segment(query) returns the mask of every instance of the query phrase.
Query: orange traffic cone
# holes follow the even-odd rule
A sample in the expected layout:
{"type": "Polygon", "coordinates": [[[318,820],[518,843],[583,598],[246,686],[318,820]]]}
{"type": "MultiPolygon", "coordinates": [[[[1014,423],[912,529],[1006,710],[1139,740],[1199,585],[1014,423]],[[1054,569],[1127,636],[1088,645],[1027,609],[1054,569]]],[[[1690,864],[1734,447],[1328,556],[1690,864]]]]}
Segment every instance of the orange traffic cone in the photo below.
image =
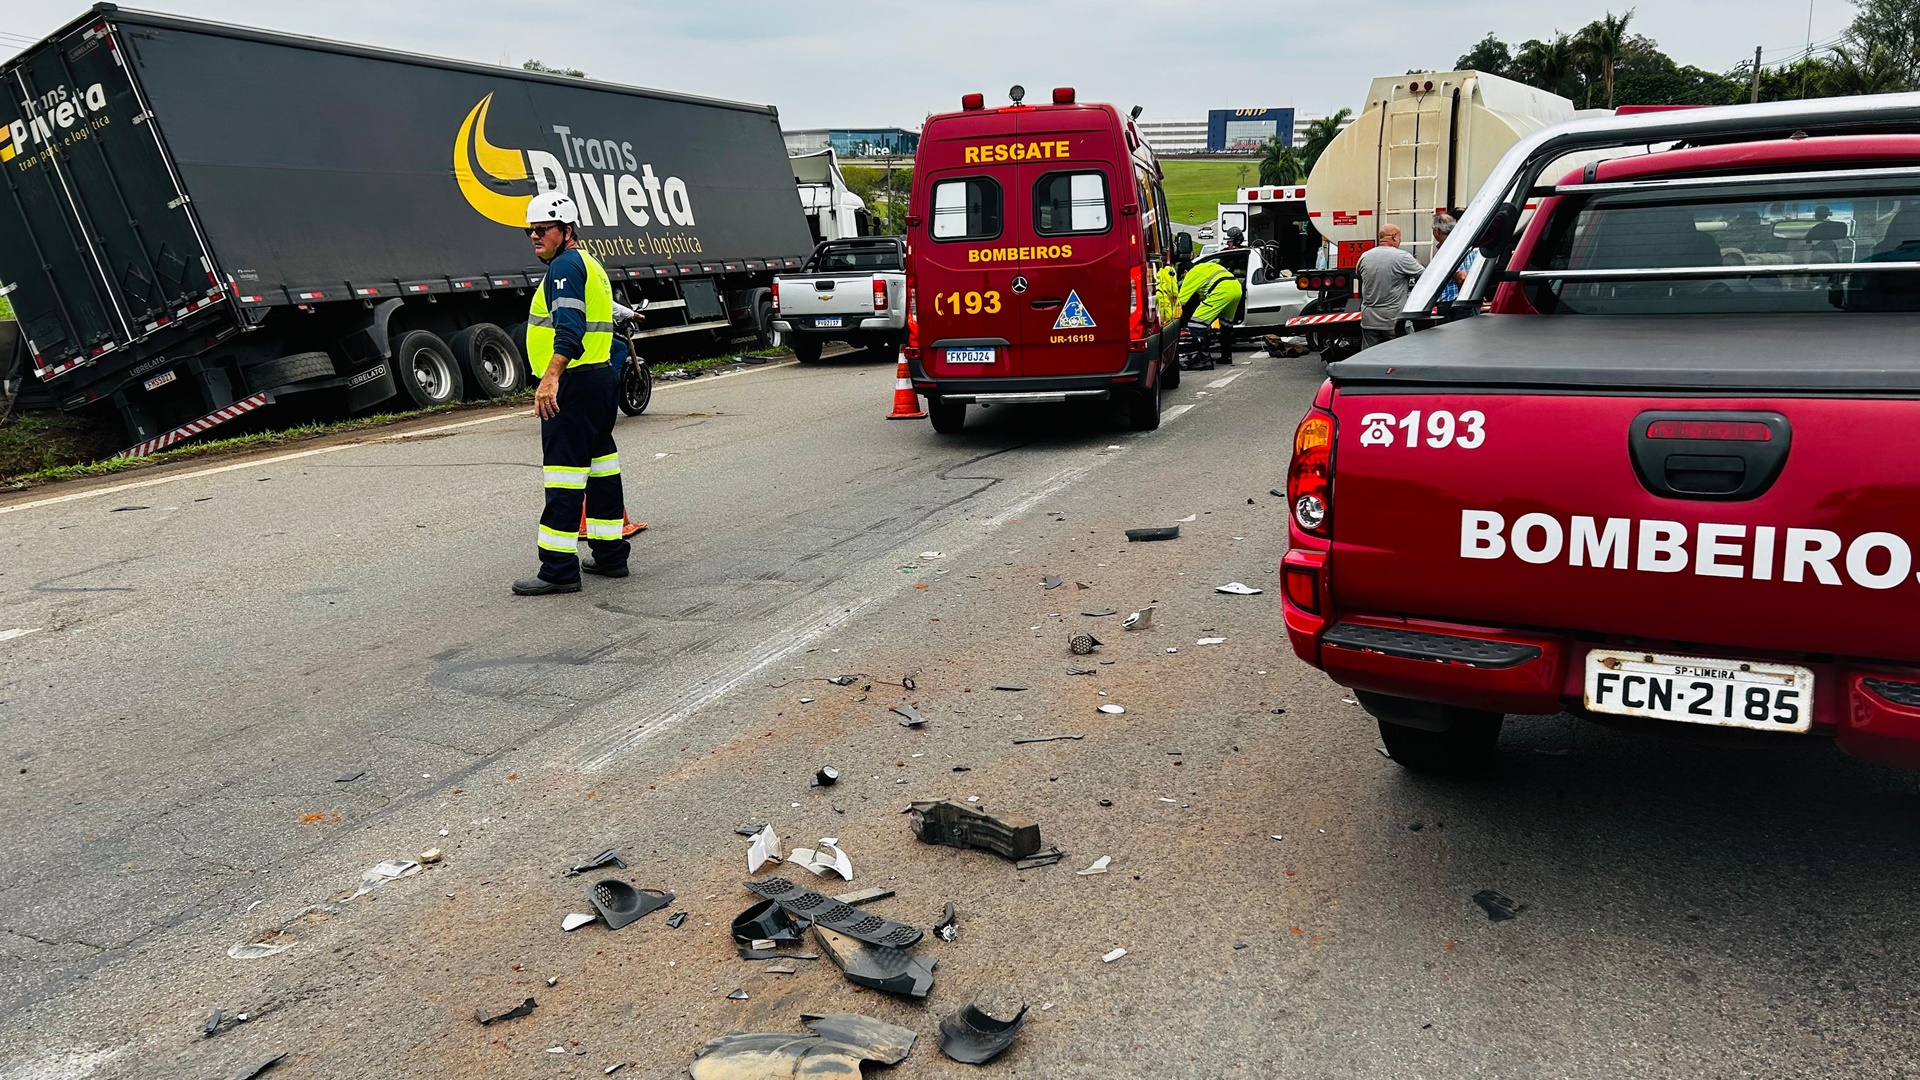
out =
{"type": "MultiPolygon", "coordinates": [[[[643,522],[633,522],[623,511],[623,538],[630,537],[648,528],[647,524],[643,522]]],[[[583,509],[579,536],[583,539],[587,538],[586,513],[583,505],[583,509]]]]}
{"type": "Polygon", "coordinates": [[[893,409],[888,419],[914,419],[925,418],[928,414],[920,409],[918,397],[912,387],[907,363],[902,356],[898,362],[893,409]]]}

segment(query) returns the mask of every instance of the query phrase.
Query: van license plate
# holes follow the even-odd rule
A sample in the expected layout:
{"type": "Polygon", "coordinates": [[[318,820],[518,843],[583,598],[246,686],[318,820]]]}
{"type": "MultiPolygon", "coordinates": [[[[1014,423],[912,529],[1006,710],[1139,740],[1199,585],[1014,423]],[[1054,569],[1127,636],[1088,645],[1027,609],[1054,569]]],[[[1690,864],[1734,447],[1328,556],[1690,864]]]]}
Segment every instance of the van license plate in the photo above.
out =
{"type": "Polygon", "coordinates": [[[143,385],[146,390],[151,391],[177,380],[177,371],[170,370],[145,381],[143,385]]]}
{"type": "Polygon", "coordinates": [[[1808,669],[1793,665],[1596,649],[1586,654],[1584,704],[1589,711],[1681,722],[1785,732],[1805,732],[1810,729],[1813,698],[1813,675],[1808,669]]]}
{"type": "Polygon", "coordinates": [[[840,328],[842,325],[842,318],[838,316],[830,317],[816,317],[814,321],[815,327],[822,328],[840,328]]]}
{"type": "Polygon", "coordinates": [[[992,348],[951,348],[944,351],[947,363],[960,364],[993,364],[996,358],[996,350],[992,348]]]}

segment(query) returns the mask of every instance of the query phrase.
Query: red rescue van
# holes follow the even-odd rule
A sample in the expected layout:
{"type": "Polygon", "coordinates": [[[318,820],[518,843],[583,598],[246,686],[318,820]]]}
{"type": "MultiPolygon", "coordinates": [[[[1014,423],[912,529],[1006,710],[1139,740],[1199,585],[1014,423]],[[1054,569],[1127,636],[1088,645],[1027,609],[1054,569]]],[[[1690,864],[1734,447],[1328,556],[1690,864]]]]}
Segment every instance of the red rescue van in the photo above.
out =
{"type": "Polygon", "coordinates": [[[960,431],[968,403],[1062,402],[1073,398],[1125,400],[1131,427],[1148,430],[1159,425],[1161,389],[1178,384],[1172,333],[1163,334],[1154,295],[1155,273],[1172,255],[1173,236],[1164,208],[1161,167],[1132,120],[1108,104],[1077,104],[1072,88],[1054,89],[1051,104],[1025,105],[1016,86],[1011,107],[987,109],[980,93],[963,96],[962,111],[931,116],[923,128],[915,163],[907,255],[908,343],[904,351],[915,390],[926,398],[933,427],[944,434],[960,431]]]}

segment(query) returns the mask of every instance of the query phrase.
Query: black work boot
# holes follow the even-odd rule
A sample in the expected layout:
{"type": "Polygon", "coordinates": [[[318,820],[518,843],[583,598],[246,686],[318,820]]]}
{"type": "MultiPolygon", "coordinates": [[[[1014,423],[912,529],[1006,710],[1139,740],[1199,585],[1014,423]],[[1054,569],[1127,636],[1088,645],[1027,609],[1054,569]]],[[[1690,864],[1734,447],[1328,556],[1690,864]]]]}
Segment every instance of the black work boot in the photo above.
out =
{"type": "Polygon", "coordinates": [[[630,573],[628,565],[624,562],[617,565],[606,565],[592,559],[582,560],[581,569],[583,573],[612,578],[626,578],[630,573]]]}
{"type": "Polygon", "coordinates": [[[576,593],[581,591],[581,584],[578,580],[568,583],[550,582],[537,577],[515,581],[512,586],[513,595],[532,596],[567,593],[576,593]]]}

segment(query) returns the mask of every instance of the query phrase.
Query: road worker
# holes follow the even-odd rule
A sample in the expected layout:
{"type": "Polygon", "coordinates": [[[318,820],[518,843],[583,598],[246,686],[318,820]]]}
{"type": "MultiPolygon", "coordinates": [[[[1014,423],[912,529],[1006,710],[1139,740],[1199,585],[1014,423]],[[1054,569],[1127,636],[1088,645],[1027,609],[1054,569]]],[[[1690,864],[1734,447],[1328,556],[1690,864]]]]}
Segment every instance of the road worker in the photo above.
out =
{"type": "Polygon", "coordinates": [[[618,455],[613,436],[621,371],[629,349],[615,331],[611,283],[602,265],[578,244],[579,209],[567,194],[550,191],[533,197],[527,208],[527,234],[547,270],[531,301],[524,350],[538,382],[534,409],[541,422],[545,503],[538,530],[539,575],[512,584],[515,595],[536,595],[579,592],[581,572],[610,577],[627,577],[630,543],[622,537],[625,514],[618,455]],[[583,508],[591,560],[583,564],[577,555],[583,508]]]}
{"type": "MultiPolygon", "coordinates": [[[[1217,261],[1196,263],[1182,274],[1178,295],[1182,324],[1195,323],[1219,342],[1224,354],[1223,361],[1231,364],[1231,336],[1228,327],[1232,318],[1237,315],[1244,291],[1240,283],[1230,270],[1217,261]]],[[[1206,369],[1214,366],[1213,360],[1207,357],[1206,346],[1203,342],[1200,354],[1206,369]]]]}

